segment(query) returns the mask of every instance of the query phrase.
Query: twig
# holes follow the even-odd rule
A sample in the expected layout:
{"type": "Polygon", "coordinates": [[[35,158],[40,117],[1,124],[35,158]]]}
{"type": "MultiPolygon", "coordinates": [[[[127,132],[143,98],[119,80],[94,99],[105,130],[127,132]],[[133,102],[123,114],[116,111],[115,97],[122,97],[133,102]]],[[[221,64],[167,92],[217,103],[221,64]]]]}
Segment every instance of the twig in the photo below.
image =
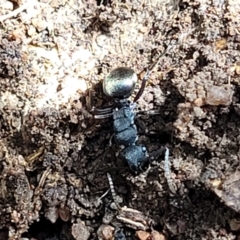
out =
{"type": "Polygon", "coordinates": [[[11,12],[5,15],[1,16],[0,17],[0,22],[6,21],[5,20],[15,16],[23,11],[30,5],[31,1],[32,0],[30,0],[28,1],[18,8],[11,12]]]}
{"type": "Polygon", "coordinates": [[[174,185],[173,180],[171,176],[170,160],[169,159],[169,149],[166,147],[164,162],[164,175],[167,181],[168,186],[171,192],[175,194],[177,189],[176,188],[174,185]]]}

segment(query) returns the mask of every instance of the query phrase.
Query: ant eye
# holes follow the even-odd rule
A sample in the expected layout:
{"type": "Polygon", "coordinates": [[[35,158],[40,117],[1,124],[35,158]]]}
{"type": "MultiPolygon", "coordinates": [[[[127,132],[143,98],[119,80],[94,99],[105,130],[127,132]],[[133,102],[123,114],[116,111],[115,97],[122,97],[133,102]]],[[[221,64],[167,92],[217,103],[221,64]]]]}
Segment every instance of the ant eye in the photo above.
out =
{"type": "Polygon", "coordinates": [[[110,97],[124,99],[129,97],[132,93],[135,87],[135,85],[137,81],[137,76],[135,72],[131,69],[126,67],[120,67],[111,71],[104,80],[103,83],[103,90],[104,94],[110,97]]]}

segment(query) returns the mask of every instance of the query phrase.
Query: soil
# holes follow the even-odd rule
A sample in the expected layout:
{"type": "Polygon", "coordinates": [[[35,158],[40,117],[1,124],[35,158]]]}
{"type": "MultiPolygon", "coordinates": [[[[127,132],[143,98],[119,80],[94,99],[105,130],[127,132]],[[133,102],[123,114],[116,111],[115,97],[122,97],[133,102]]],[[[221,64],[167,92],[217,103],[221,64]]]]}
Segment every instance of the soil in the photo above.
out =
{"type": "Polygon", "coordinates": [[[69,240],[106,239],[145,239],[219,239],[223,240],[240,239],[240,147],[240,86],[240,6],[238,1],[230,0],[195,1],[185,0],[118,1],[98,0],[81,1],[77,0],[0,0],[0,173],[0,239],[45,240],[65,239],[69,240]],[[111,138],[113,134],[112,117],[97,119],[92,109],[114,108],[114,100],[103,95],[101,82],[111,70],[120,66],[131,67],[139,76],[139,82],[129,101],[136,96],[145,72],[156,62],[141,98],[137,101],[136,122],[139,133],[138,144],[143,144],[149,152],[149,167],[136,176],[118,156],[121,146],[117,146],[111,138]],[[123,211],[123,206],[127,206],[132,215],[138,214],[138,219],[131,216],[132,226],[119,219],[123,211]],[[111,177],[116,192],[114,196],[110,193],[107,172],[111,177]],[[170,162],[164,161],[163,146],[170,149],[170,162]],[[119,210],[113,208],[113,198],[122,200],[119,210]]]}

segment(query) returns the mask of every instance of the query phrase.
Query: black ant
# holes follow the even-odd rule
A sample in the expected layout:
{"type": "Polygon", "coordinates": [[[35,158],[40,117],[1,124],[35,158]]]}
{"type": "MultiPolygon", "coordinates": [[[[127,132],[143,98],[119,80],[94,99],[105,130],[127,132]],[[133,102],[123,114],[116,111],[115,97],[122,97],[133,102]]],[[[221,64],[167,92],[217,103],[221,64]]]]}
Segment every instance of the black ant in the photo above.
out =
{"type": "Polygon", "coordinates": [[[146,73],[143,78],[141,86],[133,102],[130,102],[128,99],[134,90],[136,84],[138,79],[137,75],[132,69],[125,67],[119,67],[111,71],[106,77],[103,81],[103,91],[105,95],[115,99],[114,110],[112,107],[104,110],[99,109],[95,111],[94,117],[99,119],[111,116],[113,117],[113,121],[114,137],[116,144],[123,145],[124,149],[119,154],[120,158],[127,162],[131,170],[136,173],[143,171],[143,167],[148,163],[148,155],[147,150],[145,146],[136,144],[138,137],[137,129],[135,123],[135,116],[136,114],[134,110],[137,106],[136,101],[140,98],[143,93],[146,83],[153,68],[158,62],[157,60],[146,73]]]}

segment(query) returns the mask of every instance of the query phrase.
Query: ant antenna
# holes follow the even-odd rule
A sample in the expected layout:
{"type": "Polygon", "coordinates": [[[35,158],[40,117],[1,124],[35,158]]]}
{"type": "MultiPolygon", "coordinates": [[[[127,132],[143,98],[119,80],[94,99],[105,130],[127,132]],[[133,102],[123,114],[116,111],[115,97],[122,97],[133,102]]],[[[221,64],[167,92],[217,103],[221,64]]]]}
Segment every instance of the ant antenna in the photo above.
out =
{"type": "Polygon", "coordinates": [[[170,47],[167,47],[165,51],[161,54],[158,56],[157,61],[156,61],[149,66],[151,67],[148,67],[147,71],[144,76],[142,80],[142,83],[140,88],[136,96],[135,97],[133,102],[136,102],[141,96],[142,95],[146,85],[146,83],[155,66],[159,63],[162,56],[164,56],[170,47]]]}
{"type": "Polygon", "coordinates": [[[108,180],[110,188],[110,189],[112,196],[114,202],[118,209],[122,209],[121,208],[117,200],[117,195],[115,191],[113,181],[111,176],[108,172],[107,175],[108,180]]]}

